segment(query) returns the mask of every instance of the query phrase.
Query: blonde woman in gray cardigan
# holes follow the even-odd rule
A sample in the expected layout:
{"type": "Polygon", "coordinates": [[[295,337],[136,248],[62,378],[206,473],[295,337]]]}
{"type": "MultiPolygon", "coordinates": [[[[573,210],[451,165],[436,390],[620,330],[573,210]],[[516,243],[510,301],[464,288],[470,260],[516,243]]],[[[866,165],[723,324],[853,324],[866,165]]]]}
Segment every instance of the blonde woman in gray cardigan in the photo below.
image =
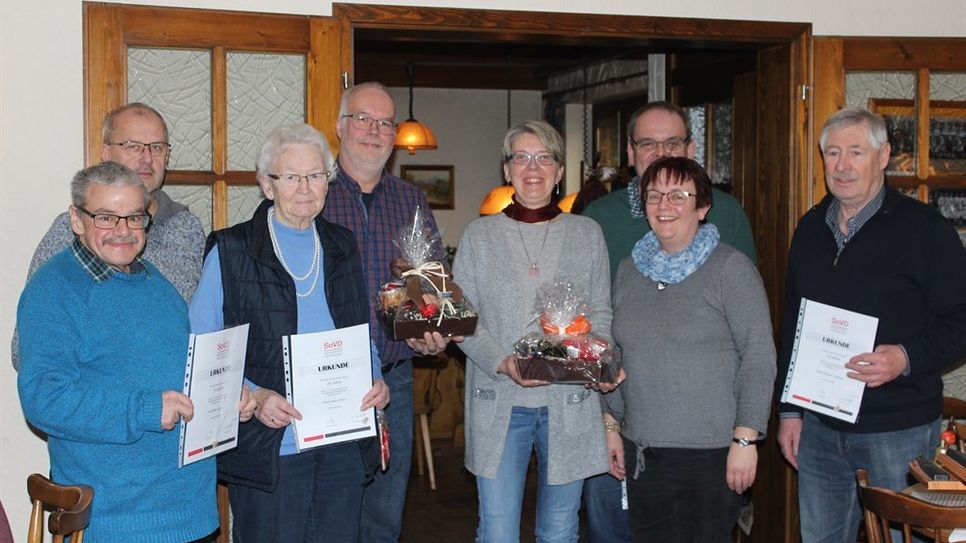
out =
{"type": "Polygon", "coordinates": [[[728,542],[739,511],[741,495],[755,480],[757,461],[756,443],[766,431],[775,372],[775,351],[766,296],[761,279],[753,263],[739,251],[719,241],[715,226],[702,223],[712,203],[710,181],[704,169],[690,158],[663,158],[651,164],[641,177],[642,197],[652,231],[638,242],[629,258],[620,263],[614,286],[614,336],[622,350],[627,380],[620,394],[607,395],[606,401],[616,417],[623,416],[622,441],[616,433],[608,433],[608,444],[618,461],[612,473],[621,478],[626,472],[631,534],[636,542],[728,542]]]}
{"type": "Polygon", "coordinates": [[[577,542],[578,516],[583,478],[608,471],[608,462],[599,392],[579,385],[561,385],[521,379],[512,356],[513,343],[528,332],[540,330],[533,317],[537,287],[556,279],[568,280],[589,293],[594,332],[609,339],[611,319],[608,259],[601,232],[595,221],[561,212],[551,202],[551,194],[563,174],[563,140],[547,122],[529,121],[511,128],[503,141],[504,173],[516,190],[515,201],[503,213],[477,219],[465,228],[454,263],[454,278],[477,307],[480,320],[475,334],[460,344],[467,357],[466,410],[466,467],[477,476],[480,508],[477,541],[483,543],[504,543],[520,541],[519,523],[525,482],[531,451],[536,448],[539,474],[538,483],[536,538],[538,542],[577,542]]]}

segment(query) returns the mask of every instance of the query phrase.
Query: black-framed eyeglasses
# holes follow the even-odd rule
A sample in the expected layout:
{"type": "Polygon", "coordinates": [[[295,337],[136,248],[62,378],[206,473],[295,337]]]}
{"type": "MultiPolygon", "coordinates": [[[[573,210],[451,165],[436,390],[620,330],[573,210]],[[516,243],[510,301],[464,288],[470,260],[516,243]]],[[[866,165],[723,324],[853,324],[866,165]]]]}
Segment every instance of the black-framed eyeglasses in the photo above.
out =
{"type": "Polygon", "coordinates": [[[112,142],[108,145],[120,147],[127,154],[136,156],[142,154],[145,149],[148,149],[150,154],[155,157],[164,156],[169,150],[171,146],[166,142],[155,142],[147,143],[131,140],[120,142],[112,142]]]}
{"type": "Polygon", "coordinates": [[[294,174],[296,173],[274,174],[268,174],[267,176],[274,180],[289,186],[296,186],[304,178],[309,185],[318,185],[327,182],[332,174],[329,170],[324,172],[315,172],[304,175],[294,174]]]}
{"type": "Polygon", "coordinates": [[[527,166],[532,162],[536,162],[537,165],[542,166],[548,166],[556,164],[556,159],[552,153],[540,153],[533,155],[522,152],[518,152],[511,155],[508,161],[515,165],[523,166],[527,166]]]}
{"type": "Polygon", "coordinates": [[[643,138],[639,140],[632,140],[633,145],[638,152],[652,153],[656,151],[660,145],[666,152],[672,154],[681,152],[689,142],[688,138],[673,137],[660,141],[647,138],[643,138]]]}
{"type": "Polygon", "coordinates": [[[370,130],[374,122],[377,125],[379,133],[386,135],[394,135],[398,127],[398,123],[393,120],[387,119],[377,119],[365,113],[344,114],[340,118],[351,118],[352,126],[359,130],[366,131],[370,130]]]}
{"type": "Polygon", "coordinates": [[[669,203],[675,205],[682,205],[686,203],[690,197],[696,197],[696,194],[683,190],[674,190],[667,192],[663,192],[651,189],[645,191],[644,200],[646,204],[658,205],[666,195],[669,203]]]}
{"type": "Polygon", "coordinates": [[[147,213],[142,213],[125,216],[120,216],[115,214],[99,213],[94,213],[89,211],[82,207],[76,206],[74,207],[91,218],[94,226],[99,229],[110,230],[115,229],[120,220],[124,220],[128,228],[134,230],[142,230],[147,228],[151,221],[151,215],[147,213]]]}

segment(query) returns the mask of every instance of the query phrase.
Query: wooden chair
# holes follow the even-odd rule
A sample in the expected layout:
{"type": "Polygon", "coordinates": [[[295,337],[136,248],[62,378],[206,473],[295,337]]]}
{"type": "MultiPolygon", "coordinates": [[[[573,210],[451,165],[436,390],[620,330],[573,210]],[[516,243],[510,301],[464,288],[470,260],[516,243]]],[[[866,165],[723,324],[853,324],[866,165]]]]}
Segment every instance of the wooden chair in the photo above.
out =
{"type": "Polygon", "coordinates": [[[860,500],[863,506],[866,531],[869,543],[893,543],[889,529],[890,523],[901,524],[905,543],[912,543],[913,527],[920,534],[929,534],[935,543],[946,541],[943,532],[959,527],[966,527],[966,507],[948,507],[931,504],[908,495],[888,489],[869,486],[869,479],[867,470],[860,469],[855,472],[859,488],[860,500]]]}
{"type": "Polygon", "coordinates": [[[44,509],[52,509],[48,522],[48,530],[54,536],[53,543],[63,543],[65,536],[71,535],[71,543],[83,543],[84,529],[89,525],[90,511],[94,493],[92,488],[85,485],[63,486],[52,483],[49,479],[39,474],[31,474],[27,480],[27,490],[33,504],[28,531],[28,543],[42,543],[44,538],[43,527],[44,509]]]}

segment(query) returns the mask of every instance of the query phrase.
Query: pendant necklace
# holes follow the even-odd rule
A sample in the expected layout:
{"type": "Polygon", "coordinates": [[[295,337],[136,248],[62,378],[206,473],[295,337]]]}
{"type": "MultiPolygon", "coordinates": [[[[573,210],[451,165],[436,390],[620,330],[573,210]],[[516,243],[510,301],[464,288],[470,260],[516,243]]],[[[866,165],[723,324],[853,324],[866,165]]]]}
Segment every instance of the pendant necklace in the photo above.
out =
{"type": "Polygon", "coordinates": [[[533,278],[539,277],[540,273],[538,265],[538,260],[542,255],[547,239],[550,227],[550,221],[547,221],[547,226],[542,243],[541,244],[539,254],[538,252],[535,259],[531,259],[522,232],[519,225],[519,221],[515,221],[516,225],[527,260],[529,263],[528,275],[533,278]]]}
{"type": "Polygon", "coordinates": [[[312,226],[314,242],[314,254],[312,264],[306,274],[302,276],[298,276],[292,272],[285,260],[280,246],[277,239],[273,223],[274,211],[274,206],[268,210],[267,218],[268,228],[274,252],[280,263],[287,274],[295,281],[303,281],[307,279],[315,272],[313,281],[308,291],[304,293],[300,293],[296,286],[296,295],[300,298],[306,298],[313,293],[317,285],[320,274],[321,268],[319,264],[321,248],[320,238],[316,229],[312,226]]]}

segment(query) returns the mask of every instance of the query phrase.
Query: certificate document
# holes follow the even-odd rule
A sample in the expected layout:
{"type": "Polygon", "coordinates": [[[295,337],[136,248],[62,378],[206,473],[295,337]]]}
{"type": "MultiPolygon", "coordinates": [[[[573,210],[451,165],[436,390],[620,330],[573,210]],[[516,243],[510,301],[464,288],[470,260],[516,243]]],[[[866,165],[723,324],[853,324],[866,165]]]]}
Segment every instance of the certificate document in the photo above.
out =
{"type": "Polygon", "coordinates": [[[188,351],[183,392],[191,399],[194,409],[192,421],[181,424],[179,455],[179,467],[204,459],[233,448],[237,445],[239,414],[238,409],[243,381],[249,324],[245,324],[216,332],[189,336],[188,351]]]}
{"type": "Polygon", "coordinates": [[[285,367],[287,400],[303,415],[303,420],[293,420],[297,447],[300,452],[311,448],[376,436],[376,409],[360,410],[363,398],[373,385],[369,329],[368,323],[330,331],[282,336],[285,367]]]}
{"type": "Polygon", "coordinates": [[[801,302],[794,345],[781,401],[795,405],[832,417],[854,423],[857,417],[866,383],[847,377],[848,370],[844,367],[850,358],[858,354],[872,352],[879,319],[803,298],[801,302]]]}

